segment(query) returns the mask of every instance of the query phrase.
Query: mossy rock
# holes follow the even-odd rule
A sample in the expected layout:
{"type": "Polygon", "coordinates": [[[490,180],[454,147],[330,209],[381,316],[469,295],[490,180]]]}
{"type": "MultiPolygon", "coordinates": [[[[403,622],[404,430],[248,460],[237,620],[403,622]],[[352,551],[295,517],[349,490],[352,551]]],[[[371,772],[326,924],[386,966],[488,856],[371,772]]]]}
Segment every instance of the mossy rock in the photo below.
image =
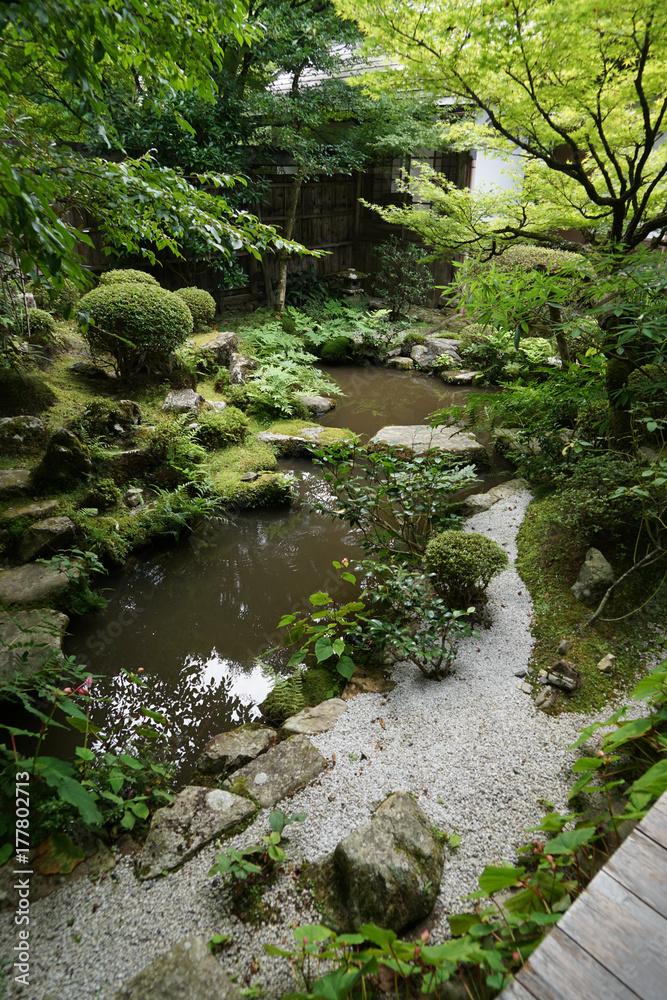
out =
{"type": "Polygon", "coordinates": [[[53,434],[48,443],[46,453],[34,472],[33,481],[37,487],[60,488],[68,487],[74,482],[87,479],[93,469],[89,449],[75,434],[65,428],[61,428],[53,434]]]}
{"type": "Polygon", "coordinates": [[[40,414],[57,403],[58,398],[51,388],[38,376],[13,369],[0,369],[0,416],[35,415],[40,414]]]}

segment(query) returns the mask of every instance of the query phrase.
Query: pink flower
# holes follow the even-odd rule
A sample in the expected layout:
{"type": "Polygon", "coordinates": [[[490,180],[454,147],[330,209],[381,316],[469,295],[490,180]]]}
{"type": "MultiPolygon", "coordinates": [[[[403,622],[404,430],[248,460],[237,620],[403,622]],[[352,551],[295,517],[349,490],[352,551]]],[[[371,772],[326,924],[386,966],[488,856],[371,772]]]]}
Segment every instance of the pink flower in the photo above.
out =
{"type": "Polygon", "coordinates": [[[349,559],[346,557],[345,557],[341,559],[341,563],[344,567],[345,566],[349,565],[349,559]]]}
{"type": "Polygon", "coordinates": [[[92,687],[93,680],[92,675],[88,675],[86,679],[80,686],[76,688],[74,693],[79,694],[89,694],[92,687]]]}
{"type": "Polygon", "coordinates": [[[520,956],[519,952],[515,950],[512,957],[514,962],[519,962],[520,960],[520,956]]]}
{"type": "Polygon", "coordinates": [[[421,939],[424,943],[429,940],[430,934],[429,930],[425,929],[422,933],[421,935],[421,939]]]}
{"type": "Polygon", "coordinates": [[[547,855],[546,858],[549,862],[551,864],[553,864],[554,860],[553,856],[551,855],[547,855]]]}
{"type": "Polygon", "coordinates": [[[67,687],[63,689],[64,693],[69,694],[73,693],[72,692],[72,688],[71,687],[67,687]]]}

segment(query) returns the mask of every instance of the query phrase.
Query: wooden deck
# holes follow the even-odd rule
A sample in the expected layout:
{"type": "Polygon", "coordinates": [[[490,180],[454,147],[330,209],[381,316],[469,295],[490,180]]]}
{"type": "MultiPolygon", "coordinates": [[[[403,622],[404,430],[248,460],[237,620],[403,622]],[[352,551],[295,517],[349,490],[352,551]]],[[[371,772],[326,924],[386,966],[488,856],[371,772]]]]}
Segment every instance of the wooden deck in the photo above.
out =
{"type": "Polygon", "coordinates": [[[667,1000],[667,791],[579,897],[501,995],[501,1000],[667,1000]]]}

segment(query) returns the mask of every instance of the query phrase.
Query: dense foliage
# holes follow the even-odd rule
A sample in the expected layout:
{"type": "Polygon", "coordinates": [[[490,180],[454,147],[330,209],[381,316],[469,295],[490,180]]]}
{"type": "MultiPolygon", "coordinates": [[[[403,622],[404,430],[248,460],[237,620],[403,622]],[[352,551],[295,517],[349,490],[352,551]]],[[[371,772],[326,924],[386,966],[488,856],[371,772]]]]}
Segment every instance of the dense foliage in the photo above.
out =
{"type": "Polygon", "coordinates": [[[485,600],[485,591],[491,579],[508,565],[507,553],[493,539],[471,532],[459,532],[450,530],[435,534],[430,538],[424,553],[424,566],[434,574],[434,584],[437,591],[450,602],[450,606],[461,607],[485,600]]]}
{"type": "Polygon", "coordinates": [[[186,303],[193,317],[194,331],[196,332],[212,323],[216,312],[216,304],[214,298],[207,292],[203,289],[191,287],[176,290],[176,294],[186,303]]]}

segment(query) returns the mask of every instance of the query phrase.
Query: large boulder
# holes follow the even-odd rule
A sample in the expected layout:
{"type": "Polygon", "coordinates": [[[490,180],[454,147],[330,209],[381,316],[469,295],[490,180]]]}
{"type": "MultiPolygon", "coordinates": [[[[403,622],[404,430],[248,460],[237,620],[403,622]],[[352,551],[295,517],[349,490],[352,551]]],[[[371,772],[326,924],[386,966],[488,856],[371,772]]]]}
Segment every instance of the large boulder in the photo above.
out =
{"type": "Polygon", "coordinates": [[[252,796],[262,808],[272,808],[280,801],[303,787],[320,774],[325,765],[325,760],[308,739],[303,735],[296,735],[274,747],[258,758],[238,770],[223,783],[223,788],[240,791],[252,796]]]}
{"type": "Polygon", "coordinates": [[[316,735],[333,728],[341,714],[346,711],[348,706],[345,701],[339,698],[331,698],[313,707],[305,709],[285,721],[282,727],[283,733],[292,734],[316,735]]]}
{"type": "Polygon", "coordinates": [[[70,547],[75,539],[76,529],[72,520],[65,516],[58,516],[44,519],[33,524],[21,534],[18,544],[18,556],[23,561],[28,561],[70,547]]]}
{"type": "Polygon", "coordinates": [[[0,452],[8,452],[20,450],[23,446],[37,442],[43,438],[45,431],[43,421],[37,417],[29,415],[21,415],[17,416],[0,418],[0,452]]]}
{"type": "Polygon", "coordinates": [[[113,1000],[242,1000],[242,995],[225,973],[209,950],[205,940],[191,935],[174,946],[167,952],[159,956],[130,981],[116,992],[113,1000]]]}
{"type": "Polygon", "coordinates": [[[358,931],[362,924],[372,922],[398,933],[407,926],[427,916],[435,905],[444,866],[444,847],[442,841],[436,837],[424,812],[408,793],[398,792],[390,796],[378,809],[369,823],[355,830],[341,841],[332,853],[310,867],[308,877],[323,911],[323,922],[339,931],[358,931]]]}
{"type": "Polygon", "coordinates": [[[206,343],[200,347],[200,353],[205,361],[221,367],[230,367],[232,362],[233,355],[236,353],[238,345],[238,338],[236,334],[232,332],[221,332],[212,340],[206,343]]]}
{"type": "Polygon", "coordinates": [[[13,612],[0,612],[0,681],[4,683],[10,679],[17,670],[26,676],[30,676],[42,668],[47,662],[52,661],[60,656],[65,631],[70,619],[63,614],[50,609],[13,612]]]}
{"type": "Polygon", "coordinates": [[[85,444],[72,432],[64,428],[60,428],[53,434],[48,443],[46,452],[35,471],[34,478],[37,483],[57,488],[68,485],[75,481],[87,478],[92,470],[92,463],[89,450],[85,444]]]}
{"type": "Polygon", "coordinates": [[[8,603],[28,603],[51,600],[64,592],[70,584],[70,578],[67,573],[43,564],[29,563],[22,566],[0,572],[0,601],[8,603]]]}
{"type": "Polygon", "coordinates": [[[586,553],[585,559],[575,583],[571,588],[573,595],[579,600],[588,604],[595,604],[599,602],[615,579],[614,572],[610,564],[598,549],[591,547],[586,553]]]}
{"type": "Polygon", "coordinates": [[[451,340],[444,338],[430,337],[425,339],[425,344],[421,345],[416,345],[412,348],[411,355],[412,360],[423,370],[430,370],[438,359],[446,354],[452,361],[460,363],[461,359],[456,349],[459,341],[451,340]]]}
{"type": "Polygon", "coordinates": [[[244,384],[249,374],[258,368],[258,361],[235,352],[233,352],[231,360],[229,381],[230,385],[240,385],[244,384]]]}
{"type": "Polygon", "coordinates": [[[271,738],[275,736],[275,731],[267,727],[256,729],[239,729],[214,736],[209,742],[197,761],[197,769],[200,773],[209,775],[228,774],[250,762],[269,749],[271,738]]]}
{"type": "Polygon", "coordinates": [[[192,389],[181,389],[169,392],[162,406],[162,410],[166,412],[179,413],[186,413],[192,411],[197,411],[205,402],[204,397],[192,389]]]}
{"type": "Polygon", "coordinates": [[[206,844],[250,818],[257,809],[248,799],[220,789],[210,789],[198,786],[186,786],[169,805],[159,809],[153,815],[145,844],[138,858],[138,874],[140,879],[148,879],[175,868],[190,858],[206,844]]]}
{"type": "Polygon", "coordinates": [[[28,494],[30,490],[31,476],[30,470],[26,469],[8,469],[6,470],[0,470],[0,498],[9,498],[28,494]]]}
{"type": "Polygon", "coordinates": [[[313,415],[317,416],[325,414],[335,407],[335,402],[330,398],[318,395],[300,395],[298,399],[313,415]]]}
{"type": "Polygon", "coordinates": [[[380,429],[370,442],[370,446],[376,449],[389,448],[409,455],[434,450],[445,452],[459,458],[485,466],[489,464],[489,458],[485,448],[468,432],[458,427],[432,427],[428,425],[389,425],[380,429]]]}

